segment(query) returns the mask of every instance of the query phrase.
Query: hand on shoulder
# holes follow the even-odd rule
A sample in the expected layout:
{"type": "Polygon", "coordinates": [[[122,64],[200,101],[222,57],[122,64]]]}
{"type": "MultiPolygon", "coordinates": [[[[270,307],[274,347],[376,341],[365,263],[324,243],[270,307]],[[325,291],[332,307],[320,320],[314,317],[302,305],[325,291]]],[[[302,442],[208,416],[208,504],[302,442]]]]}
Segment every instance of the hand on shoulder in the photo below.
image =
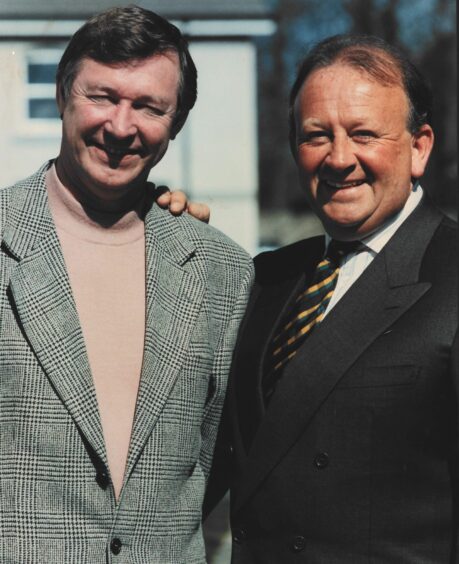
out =
{"type": "Polygon", "coordinates": [[[156,189],[161,193],[156,200],[159,206],[165,209],[169,209],[170,213],[174,215],[180,215],[185,212],[189,213],[193,217],[203,222],[208,223],[210,218],[210,209],[206,204],[197,202],[189,202],[187,196],[183,191],[177,190],[170,191],[166,186],[161,186],[156,189]]]}

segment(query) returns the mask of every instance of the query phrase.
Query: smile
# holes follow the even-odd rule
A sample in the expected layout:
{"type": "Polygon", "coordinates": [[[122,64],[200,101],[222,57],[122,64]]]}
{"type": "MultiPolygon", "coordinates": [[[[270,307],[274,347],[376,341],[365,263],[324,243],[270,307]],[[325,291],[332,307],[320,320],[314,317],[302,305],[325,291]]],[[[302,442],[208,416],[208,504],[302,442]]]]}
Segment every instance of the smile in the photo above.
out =
{"type": "Polygon", "coordinates": [[[364,178],[363,180],[350,181],[346,182],[337,182],[329,180],[326,180],[325,183],[335,189],[343,189],[355,187],[365,183],[365,182],[364,178]]]}
{"type": "Polygon", "coordinates": [[[102,145],[98,143],[93,143],[97,148],[105,152],[108,156],[116,158],[121,158],[127,155],[134,155],[139,154],[139,150],[124,148],[115,147],[107,145],[102,145]]]}

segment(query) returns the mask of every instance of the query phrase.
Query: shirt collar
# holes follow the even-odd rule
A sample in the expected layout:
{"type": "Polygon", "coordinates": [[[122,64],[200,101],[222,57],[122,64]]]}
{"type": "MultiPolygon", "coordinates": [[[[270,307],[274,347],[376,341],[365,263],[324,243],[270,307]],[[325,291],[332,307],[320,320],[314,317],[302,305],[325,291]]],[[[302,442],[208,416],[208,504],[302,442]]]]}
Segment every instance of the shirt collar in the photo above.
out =
{"type": "MultiPolygon", "coordinates": [[[[378,229],[369,236],[362,238],[361,242],[371,251],[375,254],[379,253],[401,225],[420,203],[423,195],[423,190],[419,183],[415,183],[409,196],[403,208],[378,229]]],[[[326,248],[327,248],[332,238],[327,232],[325,235],[326,248]]]]}

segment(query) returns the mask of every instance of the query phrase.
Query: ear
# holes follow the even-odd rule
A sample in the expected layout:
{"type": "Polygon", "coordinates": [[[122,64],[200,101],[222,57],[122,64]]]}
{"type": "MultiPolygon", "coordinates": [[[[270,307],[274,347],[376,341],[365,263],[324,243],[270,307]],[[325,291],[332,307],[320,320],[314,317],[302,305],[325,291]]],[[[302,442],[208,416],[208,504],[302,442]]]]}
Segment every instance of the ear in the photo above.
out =
{"type": "Polygon", "coordinates": [[[62,93],[62,89],[60,85],[61,84],[56,84],[56,102],[61,120],[63,115],[65,107],[65,102],[62,93]]]}
{"type": "Polygon", "coordinates": [[[412,139],[412,153],[411,176],[416,179],[421,177],[424,173],[434,142],[434,134],[430,125],[424,124],[418,131],[413,134],[412,139]]]}
{"type": "Polygon", "coordinates": [[[185,123],[187,116],[186,114],[184,117],[183,115],[181,120],[175,121],[172,125],[170,135],[170,140],[174,140],[183,127],[185,123]]]}

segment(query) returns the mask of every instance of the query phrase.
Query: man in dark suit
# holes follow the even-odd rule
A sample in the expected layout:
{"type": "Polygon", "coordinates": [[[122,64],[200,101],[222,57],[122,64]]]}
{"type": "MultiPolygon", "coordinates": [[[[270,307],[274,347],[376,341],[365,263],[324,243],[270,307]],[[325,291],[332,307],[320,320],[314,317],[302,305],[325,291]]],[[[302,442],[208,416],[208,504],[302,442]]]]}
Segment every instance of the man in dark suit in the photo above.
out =
{"type": "Polygon", "coordinates": [[[291,149],[298,166],[300,181],[310,205],[324,225],[326,236],[304,240],[276,251],[261,254],[255,259],[256,281],[235,352],[227,400],[226,415],[209,492],[210,499],[232,466],[231,521],[233,533],[233,563],[384,564],[457,563],[459,472],[457,406],[459,364],[452,361],[452,351],[457,350],[457,241],[455,224],[433,206],[419,184],[433,145],[430,92],[416,68],[392,47],[375,37],[346,35],[329,38],[314,48],[303,62],[290,96],[291,149]],[[225,456],[231,441],[232,465],[225,456]]]}

